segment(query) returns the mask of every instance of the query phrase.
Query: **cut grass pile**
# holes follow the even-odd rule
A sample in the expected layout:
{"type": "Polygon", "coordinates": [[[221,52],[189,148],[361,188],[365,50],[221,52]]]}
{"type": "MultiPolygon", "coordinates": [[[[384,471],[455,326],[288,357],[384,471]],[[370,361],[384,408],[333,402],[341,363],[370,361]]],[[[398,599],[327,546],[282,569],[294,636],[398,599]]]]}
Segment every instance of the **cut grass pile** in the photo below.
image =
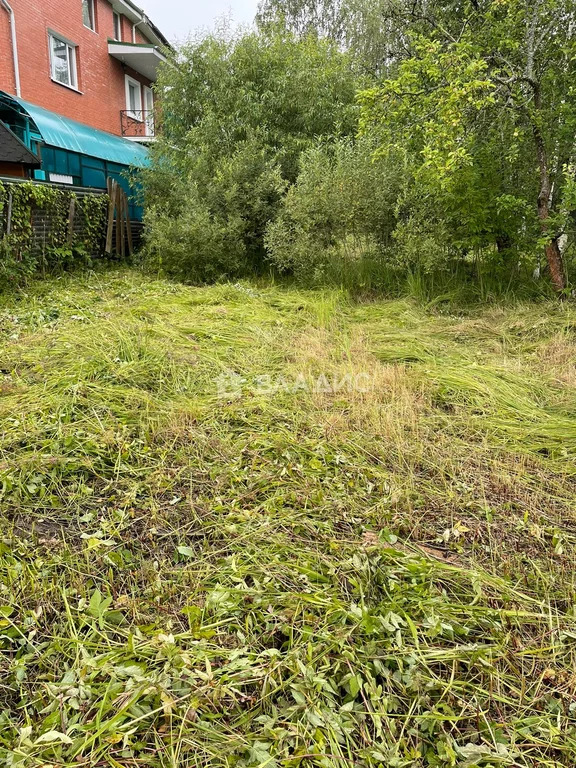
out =
{"type": "Polygon", "coordinates": [[[10,766],[227,767],[573,766],[576,762],[576,462],[576,317],[570,305],[539,304],[483,309],[452,317],[402,301],[355,304],[338,292],[308,292],[245,284],[191,289],[125,272],[37,284],[27,294],[5,299],[0,310],[0,759],[10,766]]]}

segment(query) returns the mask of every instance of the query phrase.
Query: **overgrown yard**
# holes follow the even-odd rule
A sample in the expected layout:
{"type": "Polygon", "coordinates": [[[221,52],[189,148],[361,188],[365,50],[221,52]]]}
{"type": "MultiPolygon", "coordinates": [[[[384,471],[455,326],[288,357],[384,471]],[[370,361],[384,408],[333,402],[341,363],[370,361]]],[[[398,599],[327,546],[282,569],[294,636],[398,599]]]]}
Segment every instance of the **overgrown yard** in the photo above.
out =
{"type": "Polygon", "coordinates": [[[0,753],[10,766],[260,766],[573,766],[576,761],[576,314],[568,302],[479,309],[451,314],[401,301],[355,303],[336,292],[303,292],[247,283],[203,288],[182,287],[125,272],[47,282],[3,302],[1,313],[0,753]]]}

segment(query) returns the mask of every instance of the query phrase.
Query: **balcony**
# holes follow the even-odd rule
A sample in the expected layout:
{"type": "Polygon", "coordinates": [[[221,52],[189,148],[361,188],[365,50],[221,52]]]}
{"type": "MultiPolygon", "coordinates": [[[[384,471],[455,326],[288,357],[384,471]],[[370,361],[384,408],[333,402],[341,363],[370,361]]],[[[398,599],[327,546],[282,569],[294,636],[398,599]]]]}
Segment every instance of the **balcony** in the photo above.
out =
{"type": "Polygon", "coordinates": [[[159,68],[162,64],[166,62],[166,58],[156,46],[149,44],[134,44],[109,40],[108,49],[111,56],[153,82],[156,81],[159,68]]]}
{"type": "Polygon", "coordinates": [[[150,110],[124,110],[120,112],[121,120],[121,135],[125,138],[133,141],[142,142],[149,142],[154,141],[156,134],[156,125],[154,112],[150,110]]]}

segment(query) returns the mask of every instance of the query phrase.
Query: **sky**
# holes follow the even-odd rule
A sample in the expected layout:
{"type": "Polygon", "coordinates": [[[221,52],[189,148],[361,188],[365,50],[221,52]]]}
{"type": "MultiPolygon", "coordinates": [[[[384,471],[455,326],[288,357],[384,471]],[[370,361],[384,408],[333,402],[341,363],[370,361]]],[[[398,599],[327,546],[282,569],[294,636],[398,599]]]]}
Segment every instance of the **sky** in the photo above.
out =
{"type": "Polygon", "coordinates": [[[190,34],[200,29],[212,28],[215,22],[224,17],[231,17],[233,24],[245,24],[253,22],[259,0],[135,0],[135,4],[143,9],[170,41],[185,40],[190,34]]]}

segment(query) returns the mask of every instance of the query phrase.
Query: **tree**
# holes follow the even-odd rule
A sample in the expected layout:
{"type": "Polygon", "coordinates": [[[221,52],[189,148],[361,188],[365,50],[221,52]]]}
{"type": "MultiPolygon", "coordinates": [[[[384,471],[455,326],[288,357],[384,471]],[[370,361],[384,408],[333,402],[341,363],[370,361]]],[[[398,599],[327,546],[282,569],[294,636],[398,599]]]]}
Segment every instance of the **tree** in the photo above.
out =
{"type": "MultiPolygon", "coordinates": [[[[576,9],[573,0],[456,0],[452,2],[415,3],[412,9],[404,9],[419,31],[412,34],[411,56],[400,63],[396,75],[362,94],[362,130],[380,132],[382,152],[392,147],[409,152],[415,176],[432,188],[455,189],[471,168],[480,182],[493,176],[493,152],[498,150],[513,166],[513,175],[523,182],[513,195],[513,204],[520,208],[522,200],[532,199],[552,281],[557,291],[564,291],[566,284],[560,241],[568,212],[572,185],[566,171],[573,163],[576,110],[574,83],[576,55],[576,9]]],[[[477,213],[486,220],[491,209],[496,211],[506,190],[495,185],[477,213]]]]}
{"type": "Polygon", "coordinates": [[[267,224],[276,214],[286,187],[297,179],[300,155],[321,137],[349,136],[356,131],[358,110],[355,101],[358,82],[348,57],[332,42],[311,37],[300,39],[287,32],[273,30],[263,34],[249,33],[233,39],[209,37],[184,47],[164,69],[161,79],[163,129],[161,138],[152,148],[153,165],[145,178],[145,192],[149,202],[148,225],[148,252],[153,263],[193,279],[212,279],[219,274],[233,275],[258,269],[265,263],[264,234],[267,224]],[[194,254],[186,252],[186,240],[194,244],[194,254]],[[203,244],[199,241],[202,230],[209,234],[203,244]]]}
{"type": "Polygon", "coordinates": [[[348,13],[347,0],[263,0],[260,4],[257,17],[258,24],[264,28],[282,22],[286,28],[298,37],[305,37],[311,34],[315,34],[320,37],[326,37],[339,42],[343,42],[345,38],[345,32],[348,13]]]}
{"type": "Polygon", "coordinates": [[[347,138],[334,142],[321,142],[301,156],[301,170],[296,183],[289,188],[278,217],[267,226],[266,243],[269,259],[280,271],[289,272],[307,284],[322,282],[335,277],[352,277],[368,263],[381,269],[385,262],[396,223],[395,212],[399,180],[398,168],[391,163],[374,162],[372,157],[374,148],[368,138],[356,141],[347,138]]]}
{"type": "Polygon", "coordinates": [[[347,51],[364,72],[371,75],[383,73],[398,56],[397,50],[404,35],[405,28],[398,23],[394,9],[398,0],[262,0],[257,17],[260,28],[265,29],[281,25],[298,37],[315,36],[332,40],[347,51]]]}

